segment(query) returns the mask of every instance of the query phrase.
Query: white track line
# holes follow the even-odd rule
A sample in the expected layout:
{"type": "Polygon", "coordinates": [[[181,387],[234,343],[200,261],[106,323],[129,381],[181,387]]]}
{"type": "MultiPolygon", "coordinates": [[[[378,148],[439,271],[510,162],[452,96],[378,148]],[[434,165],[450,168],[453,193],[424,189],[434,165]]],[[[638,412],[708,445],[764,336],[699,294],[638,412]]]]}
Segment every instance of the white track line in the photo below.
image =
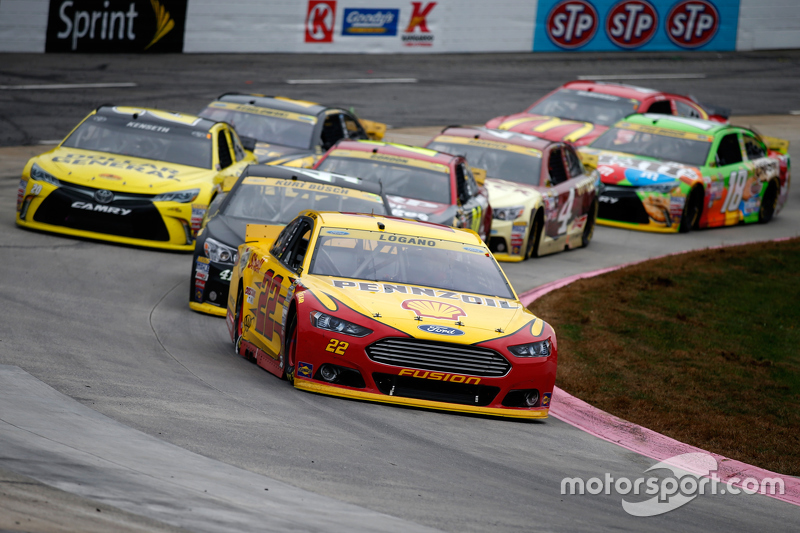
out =
{"type": "Polygon", "coordinates": [[[131,82],[122,82],[120,83],[97,83],[75,84],[59,84],[37,85],[0,85],[0,90],[38,90],[61,89],[78,89],[101,88],[119,88],[136,87],[138,84],[131,82]]]}
{"type": "Polygon", "coordinates": [[[298,79],[286,80],[287,84],[297,85],[308,84],[382,84],[405,83],[417,83],[419,79],[413,78],[355,78],[353,79],[298,79]]]}
{"type": "Polygon", "coordinates": [[[644,80],[679,79],[702,79],[706,78],[706,74],[694,74],[690,73],[680,74],[655,74],[632,74],[610,75],[587,75],[577,76],[579,80],[603,81],[604,80],[644,80]]]}

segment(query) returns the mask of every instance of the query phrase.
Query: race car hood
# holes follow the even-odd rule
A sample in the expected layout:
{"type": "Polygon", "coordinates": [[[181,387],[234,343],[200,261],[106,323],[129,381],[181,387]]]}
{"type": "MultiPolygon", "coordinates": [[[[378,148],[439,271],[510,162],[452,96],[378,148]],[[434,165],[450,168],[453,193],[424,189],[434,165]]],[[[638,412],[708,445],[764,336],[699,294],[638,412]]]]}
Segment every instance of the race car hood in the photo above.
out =
{"type": "Polygon", "coordinates": [[[603,133],[609,129],[607,126],[598,125],[586,122],[562,119],[557,117],[524,113],[518,113],[510,116],[499,117],[488,122],[486,127],[502,130],[507,130],[531,135],[553,141],[568,141],[580,146],[588,145],[603,133]]]}
{"type": "Polygon", "coordinates": [[[534,186],[493,178],[487,178],[485,185],[489,194],[489,201],[493,208],[519,206],[525,204],[531,203],[535,205],[542,203],[542,195],[534,186]]]}
{"type": "Polygon", "coordinates": [[[601,176],[601,182],[608,185],[639,187],[673,183],[679,180],[690,185],[703,177],[699,168],[675,162],[663,161],[620,153],[599,150],[583,149],[582,152],[597,156],[597,169],[601,176]]]}
{"type": "Polygon", "coordinates": [[[213,170],[127,156],[79,149],[60,147],[37,157],[35,162],[44,170],[60,180],[89,187],[143,194],[154,194],[182,190],[194,186],[208,184],[217,173],[213,170]]]}
{"type": "Polygon", "coordinates": [[[457,213],[457,207],[453,205],[444,204],[396,196],[387,196],[394,216],[409,218],[446,225],[451,225],[457,213]]]}
{"type": "Polygon", "coordinates": [[[253,151],[257,158],[259,163],[263,164],[267,163],[276,164],[282,164],[286,161],[292,160],[314,155],[314,151],[307,149],[290,147],[276,144],[272,144],[261,142],[257,142],[253,151]]]}
{"type": "Polygon", "coordinates": [[[240,245],[245,242],[246,228],[248,223],[247,219],[226,216],[218,214],[210,218],[206,226],[206,230],[211,237],[231,247],[236,248],[240,245]]]}
{"type": "Polygon", "coordinates": [[[322,305],[333,311],[344,305],[372,319],[377,320],[415,337],[445,340],[442,334],[424,332],[419,326],[435,325],[464,332],[458,335],[459,342],[472,343],[503,335],[498,331],[512,333],[530,321],[533,316],[525,311],[522,305],[514,300],[470,293],[462,293],[418,286],[321,276],[308,276],[303,281],[322,305]],[[462,322],[462,327],[455,323],[462,322]]]}

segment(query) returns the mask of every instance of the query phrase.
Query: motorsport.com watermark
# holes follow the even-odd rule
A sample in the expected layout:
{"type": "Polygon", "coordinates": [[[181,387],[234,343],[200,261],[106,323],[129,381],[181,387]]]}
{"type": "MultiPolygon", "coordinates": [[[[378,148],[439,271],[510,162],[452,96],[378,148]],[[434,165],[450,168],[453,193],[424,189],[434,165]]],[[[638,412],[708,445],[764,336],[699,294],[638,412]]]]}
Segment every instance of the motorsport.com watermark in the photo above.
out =
{"type": "Polygon", "coordinates": [[[769,495],[783,495],[785,491],[785,481],[780,477],[767,477],[759,479],[751,477],[741,478],[735,477],[722,481],[716,474],[718,466],[715,457],[705,453],[689,453],[673,457],[646,470],[645,472],[661,469],[666,469],[672,471],[672,477],[640,477],[632,480],[626,477],[613,478],[611,474],[605,473],[604,478],[594,477],[585,480],[578,477],[561,479],[561,495],[609,495],[613,492],[623,496],[652,496],[652,498],[641,501],[628,501],[622,497],[622,507],[628,513],[634,516],[646,517],[660,515],[678,508],[695,499],[698,495],[715,494],[751,495],[758,493],[769,495]],[[673,465],[684,465],[682,468],[673,465]]]}

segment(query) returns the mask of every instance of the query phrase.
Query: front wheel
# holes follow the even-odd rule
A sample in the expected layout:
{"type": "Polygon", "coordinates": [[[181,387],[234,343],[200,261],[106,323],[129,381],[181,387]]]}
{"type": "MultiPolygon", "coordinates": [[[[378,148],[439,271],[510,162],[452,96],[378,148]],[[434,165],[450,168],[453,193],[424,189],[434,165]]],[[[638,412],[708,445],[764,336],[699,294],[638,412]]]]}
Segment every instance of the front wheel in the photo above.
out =
{"type": "Polygon", "coordinates": [[[685,233],[690,231],[693,229],[697,229],[700,216],[702,209],[702,204],[704,197],[703,191],[700,187],[692,190],[686,201],[683,210],[679,227],[679,233],[685,233]]]}
{"type": "Polygon", "coordinates": [[[534,212],[531,216],[530,229],[526,246],[524,259],[528,259],[534,257],[538,257],[539,253],[538,252],[540,238],[542,226],[542,219],[538,216],[538,212],[534,212]]]}
{"type": "Polygon", "coordinates": [[[290,383],[294,383],[294,371],[296,363],[296,351],[298,335],[297,330],[297,315],[295,314],[292,318],[288,329],[287,330],[288,334],[283,356],[283,364],[284,376],[290,383]]]}

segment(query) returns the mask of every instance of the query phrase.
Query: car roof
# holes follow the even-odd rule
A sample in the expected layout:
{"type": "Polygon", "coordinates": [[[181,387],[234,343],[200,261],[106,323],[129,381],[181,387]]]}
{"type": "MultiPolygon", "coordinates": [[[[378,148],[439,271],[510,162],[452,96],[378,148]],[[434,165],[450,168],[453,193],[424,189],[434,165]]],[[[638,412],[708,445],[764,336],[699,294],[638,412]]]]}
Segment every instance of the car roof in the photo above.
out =
{"type": "Polygon", "coordinates": [[[578,80],[565,83],[560,89],[567,89],[601,93],[627,98],[631,98],[639,100],[652,96],[660,94],[664,95],[669,93],[632,85],[624,84],[584,80],[578,80]]]}
{"type": "Polygon", "coordinates": [[[375,194],[382,195],[382,188],[380,184],[363,180],[363,179],[330,172],[283,166],[259,164],[251,164],[242,172],[242,177],[260,177],[331,184],[338,186],[375,194]]]}
{"type": "Polygon", "coordinates": [[[631,115],[614,125],[618,126],[626,122],[628,123],[651,126],[682,131],[707,136],[716,134],[719,130],[730,129],[729,125],[713,121],[694,118],[677,117],[675,116],[648,113],[631,115]]]}
{"type": "Polygon", "coordinates": [[[468,127],[452,126],[444,129],[437,137],[444,135],[478,139],[483,140],[516,145],[539,150],[543,150],[556,142],[530,135],[506,130],[500,130],[481,127],[468,127]]]}
{"type": "Polygon", "coordinates": [[[473,244],[485,247],[484,243],[477,234],[469,230],[465,230],[428,222],[391,216],[373,215],[366,215],[331,212],[313,212],[318,216],[321,223],[326,226],[366,230],[372,231],[381,229],[379,223],[384,225],[384,231],[417,237],[462,242],[468,244],[473,244]]]}
{"type": "Polygon", "coordinates": [[[231,93],[227,93],[219,96],[218,101],[230,102],[250,105],[289,112],[308,115],[318,115],[328,109],[328,107],[312,102],[294,99],[278,96],[270,96],[255,94],[231,93]]]}
{"type": "Polygon", "coordinates": [[[96,115],[110,117],[118,118],[130,116],[130,119],[166,127],[181,127],[199,131],[206,132],[212,128],[217,122],[194,115],[157,109],[127,106],[102,105],[96,109],[96,115]]]}
{"type": "Polygon", "coordinates": [[[425,148],[394,143],[389,143],[381,141],[339,141],[331,150],[331,155],[337,150],[350,150],[376,153],[398,157],[420,160],[428,162],[441,164],[449,166],[456,160],[457,156],[425,148]]]}

